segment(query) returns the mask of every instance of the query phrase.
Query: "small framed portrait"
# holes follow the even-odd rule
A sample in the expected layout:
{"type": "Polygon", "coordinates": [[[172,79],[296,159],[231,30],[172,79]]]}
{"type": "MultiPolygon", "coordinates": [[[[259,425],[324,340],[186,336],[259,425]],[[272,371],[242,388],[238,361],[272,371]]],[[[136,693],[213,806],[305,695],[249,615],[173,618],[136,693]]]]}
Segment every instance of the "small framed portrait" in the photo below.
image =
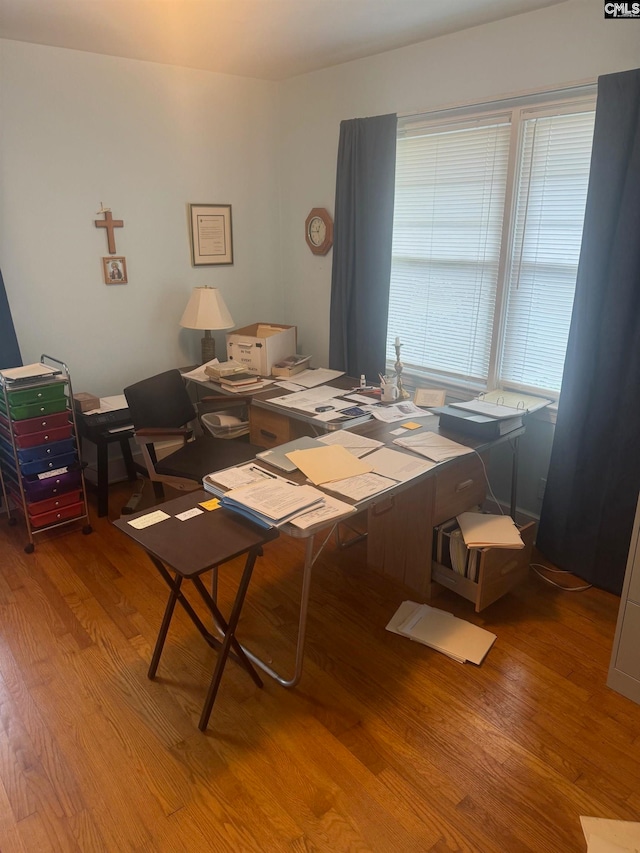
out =
{"type": "Polygon", "coordinates": [[[103,264],[104,280],[105,284],[124,284],[128,283],[125,257],[111,257],[102,257],[103,264]]]}

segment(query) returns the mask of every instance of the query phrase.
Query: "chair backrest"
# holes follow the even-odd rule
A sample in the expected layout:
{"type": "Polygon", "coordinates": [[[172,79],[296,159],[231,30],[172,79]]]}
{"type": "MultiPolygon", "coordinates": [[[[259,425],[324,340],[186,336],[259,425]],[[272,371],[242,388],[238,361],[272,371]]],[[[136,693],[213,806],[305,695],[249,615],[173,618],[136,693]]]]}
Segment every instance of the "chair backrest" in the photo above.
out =
{"type": "Polygon", "coordinates": [[[178,369],[173,369],[128,386],[124,391],[133,424],[136,429],[151,428],[175,428],[183,426],[197,417],[196,411],[186,389],[184,381],[178,369]]]}

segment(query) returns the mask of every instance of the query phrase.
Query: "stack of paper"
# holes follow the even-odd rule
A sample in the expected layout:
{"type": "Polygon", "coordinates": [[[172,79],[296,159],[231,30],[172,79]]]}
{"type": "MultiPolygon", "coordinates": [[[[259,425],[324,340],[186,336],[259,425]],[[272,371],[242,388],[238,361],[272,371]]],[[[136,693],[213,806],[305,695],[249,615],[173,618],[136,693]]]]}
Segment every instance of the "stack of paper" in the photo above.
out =
{"type": "Polygon", "coordinates": [[[278,478],[274,478],[267,480],[263,480],[226,492],[220,500],[220,505],[244,516],[264,527],[280,526],[302,512],[323,501],[323,494],[310,486],[298,486],[278,478]]]}
{"type": "Polygon", "coordinates": [[[326,445],[340,445],[344,447],[355,456],[361,457],[374,450],[383,446],[384,442],[353,433],[347,430],[336,430],[319,437],[317,440],[326,445]]]}
{"type": "Polygon", "coordinates": [[[456,516],[465,543],[468,548],[480,548],[484,547],[518,549],[524,548],[524,543],[517,527],[510,516],[470,512],[466,512],[456,516]]]}
{"type": "Polygon", "coordinates": [[[410,601],[404,601],[385,628],[390,631],[407,637],[443,653],[461,663],[468,662],[480,664],[496,640],[496,635],[470,623],[455,617],[450,613],[410,601]]]}

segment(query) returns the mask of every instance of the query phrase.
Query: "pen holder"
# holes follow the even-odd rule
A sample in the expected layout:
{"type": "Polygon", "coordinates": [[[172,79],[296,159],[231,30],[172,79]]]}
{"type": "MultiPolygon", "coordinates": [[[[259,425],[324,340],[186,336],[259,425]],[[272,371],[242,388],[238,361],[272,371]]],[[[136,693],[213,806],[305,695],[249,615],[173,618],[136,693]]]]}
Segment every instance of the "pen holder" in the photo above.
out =
{"type": "Polygon", "coordinates": [[[394,402],[398,400],[400,396],[400,391],[396,383],[392,378],[387,381],[382,381],[380,386],[381,392],[381,402],[394,402]]]}

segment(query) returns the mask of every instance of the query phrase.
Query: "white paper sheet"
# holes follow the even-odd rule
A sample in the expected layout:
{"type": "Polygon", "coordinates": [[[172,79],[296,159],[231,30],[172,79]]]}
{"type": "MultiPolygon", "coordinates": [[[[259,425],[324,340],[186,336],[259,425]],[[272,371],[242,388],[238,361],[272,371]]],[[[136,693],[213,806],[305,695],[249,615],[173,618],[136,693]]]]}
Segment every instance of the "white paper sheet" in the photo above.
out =
{"type": "Polygon", "coordinates": [[[396,481],[374,473],[367,473],[326,484],[323,488],[342,495],[356,501],[361,500],[384,491],[397,485],[396,481]]]}
{"type": "Polygon", "coordinates": [[[383,446],[384,442],[359,435],[348,430],[338,430],[321,436],[316,440],[328,445],[340,445],[344,447],[352,454],[360,458],[373,450],[383,446]]]}
{"type": "Polygon", "coordinates": [[[321,368],[316,369],[309,369],[295,375],[295,383],[306,388],[311,388],[331,381],[336,378],[343,375],[345,371],[340,371],[321,368]]]}
{"type": "MultiPolygon", "coordinates": [[[[322,385],[317,387],[269,399],[269,402],[283,407],[300,409],[306,411],[315,412],[315,408],[341,395],[341,390],[326,385],[322,385]]],[[[351,404],[344,404],[347,407],[351,404]]]]}
{"type": "Polygon", "coordinates": [[[422,432],[394,439],[394,444],[408,449],[436,462],[440,462],[463,455],[474,452],[472,449],[432,432],[422,432]]]}
{"type": "Polygon", "coordinates": [[[436,463],[425,459],[419,459],[412,455],[388,448],[381,448],[367,456],[367,462],[372,465],[375,473],[402,482],[409,480],[435,467],[436,463]]]}
{"type": "Polygon", "coordinates": [[[168,514],[161,510],[157,510],[146,514],[127,523],[137,529],[143,529],[167,519],[171,517],[168,514]]]}
{"type": "Polygon", "coordinates": [[[375,405],[370,408],[371,413],[376,419],[386,423],[392,423],[409,419],[417,419],[433,417],[432,412],[426,412],[407,400],[393,405],[385,405],[383,406],[375,405]]]}
{"type": "Polygon", "coordinates": [[[330,496],[325,496],[323,502],[309,511],[301,514],[291,520],[291,524],[301,529],[307,529],[318,524],[327,523],[334,521],[339,518],[346,517],[352,514],[356,511],[354,507],[344,502],[330,496]]]}

